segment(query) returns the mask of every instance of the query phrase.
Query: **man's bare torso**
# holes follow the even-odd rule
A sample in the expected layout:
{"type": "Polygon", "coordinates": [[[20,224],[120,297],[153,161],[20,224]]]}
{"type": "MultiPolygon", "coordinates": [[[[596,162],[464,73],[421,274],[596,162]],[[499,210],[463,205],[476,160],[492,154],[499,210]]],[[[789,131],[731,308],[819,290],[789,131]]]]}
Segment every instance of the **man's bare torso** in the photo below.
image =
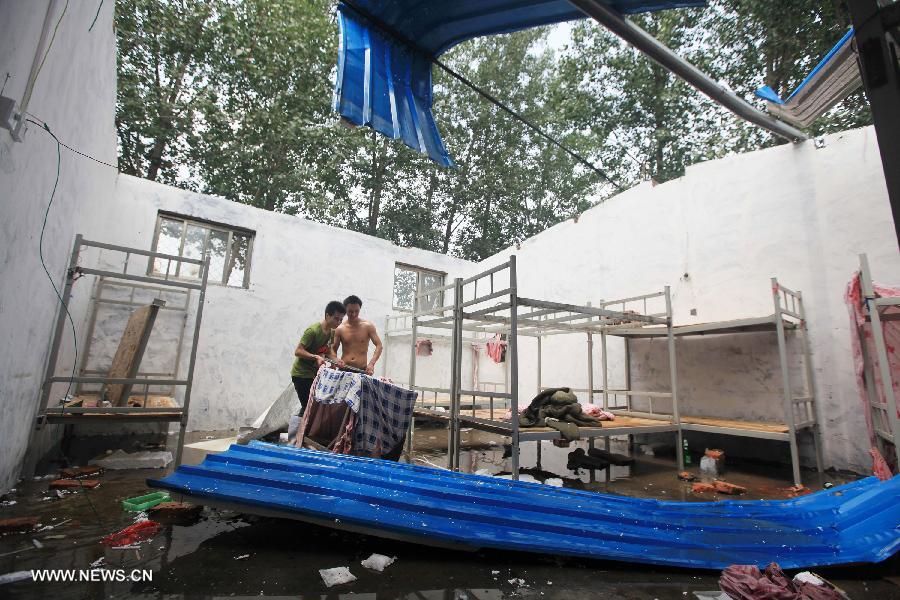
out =
{"type": "Polygon", "coordinates": [[[347,364],[362,369],[366,367],[368,360],[368,349],[371,337],[371,332],[374,327],[370,322],[360,319],[357,323],[353,324],[348,322],[339,326],[336,331],[336,337],[339,339],[342,351],[341,359],[347,364]]]}

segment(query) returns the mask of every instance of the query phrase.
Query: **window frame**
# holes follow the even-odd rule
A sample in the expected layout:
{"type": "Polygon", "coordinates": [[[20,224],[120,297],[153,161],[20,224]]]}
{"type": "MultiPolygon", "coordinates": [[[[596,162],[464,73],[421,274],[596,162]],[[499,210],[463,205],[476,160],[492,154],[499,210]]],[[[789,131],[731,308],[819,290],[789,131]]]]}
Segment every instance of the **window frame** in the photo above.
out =
{"type": "MultiPolygon", "coordinates": [[[[442,287],[446,285],[446,281],[447,273],[433,269],[400,262],[395,262],[394,269],[394,277],[392,285],[392,310],[407,313],[413,313],[415,310],[415,296],[420,296],[423,292],[423,280],[426,275],[441,277],[441,282],[437,287],[442,287]],[[413,299],[412,308],[407,308],[399,307],[394,305],[396,284],[396,269],[400,269],[416,273],[416,287],[413,299]]],[[[434,307],[443,306],[444,300],[444,291],[439,291],[438,305],[434,307]]]]}
{"type": "MultiPolygon", "coordinates": [[[[163,220],[178,221],[182,223],[182,229],[177,256],[183,257],[183,253],[188,227],[192,225],[206,229],[203,245],[204,251],[208,250],[208,246],[211,232],[215,231],[227,234],[226,251],[224,258],[226,267],[231,251],[233,238],[235,234],[246,237],[248,241],[243,280],[241,285],[228,285],[224,267],[221,280],[214,280],[209,277],[206,283],[236,289],[249,289],[253,250],[256,234],[254,230],[166,211],[159,210],[157,216],[152,243],[151,251],[157,252],[159,240],[163,220]]],[[[179,261],[176,266],[174,274],[162,273],[154,270],[155,258],[149,257],[146,275],[154,277],[162,277],[184,281],[198,282],[198,278],[180,276],[180,271],[183,263],[179,261]]]]}

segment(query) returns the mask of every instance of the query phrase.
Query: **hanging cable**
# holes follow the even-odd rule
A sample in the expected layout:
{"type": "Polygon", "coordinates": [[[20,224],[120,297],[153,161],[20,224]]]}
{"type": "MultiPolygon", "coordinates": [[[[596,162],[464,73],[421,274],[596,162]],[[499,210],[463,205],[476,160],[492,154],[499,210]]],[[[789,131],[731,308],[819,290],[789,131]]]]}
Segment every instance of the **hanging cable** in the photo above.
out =
{"type": "Polygon", "coordinates": [[[98,6],[98,8],[94,18],[90,26],[88,31],[91,32],[98,19],[103,3],[104,0],[101,0],[98,6]]]}
{"type": "Polygon", "coordinates": [[[27,119],[27,121],[36,125],[48,132],[55,139],[58,144],[76,154],[102,165],[118,170],[118,166],[103,161],[76,149],[59,140],[55,134],[53,134],[48,125],[43,119],[29,112],[25,113],[34,118],[32,119],[27,119]]]}
{"type": "Polygon", "coordinates": [[[436,57],[425,51],[390,26],[359,7],[354,0],[341,0],[342,4],[346,5],[360,16],[370,22],[387,35],[416,50],[454,78],[480,95],[484,99],[498,107],[565,152],[579,163],[599,175],[621,192],[625,189],[601,168],[595,165],[548,133],[544,131],[525,117],[462,75],[458,73],[436,57]]]}
{"type": "MultiPolygon", "coordinates": [[[[66,304],[61,295],[46,265],[43,255],[43,240],[49,214],[51,207],[52,207],[59,181],[61,165],[61,142],[45,123],[43,128],[47,133],[53,137],[56,142],[57,157],[56,176],[54,184],[44,217],[39,240],[39,256],[41,264],[61,305],[67,316],[71,326],[73,338],[74,352],[74,359],[72,368],[72,372],[66,392],[63,399],[63,404],[65,407],[65,398],[67,398],[74,382],[76,367],[78,358],[77,337],[74,322],[66,304]]],[[[70,276],[67,272],[67,277],[70,276]]]]}

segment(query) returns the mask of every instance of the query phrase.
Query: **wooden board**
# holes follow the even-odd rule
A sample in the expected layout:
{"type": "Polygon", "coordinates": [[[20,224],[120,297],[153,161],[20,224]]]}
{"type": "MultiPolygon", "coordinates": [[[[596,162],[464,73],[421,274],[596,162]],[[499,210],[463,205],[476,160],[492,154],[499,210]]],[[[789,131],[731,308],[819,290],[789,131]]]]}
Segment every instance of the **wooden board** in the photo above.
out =
{"type": "Polygon", "coordinates": [[[775,433],[786,433],[790,430],[787,425],[778,423],[732,420],[690,416],[681,416],[681,422],[686,423],[716,427],[775,433]]]}
{"type": "MultiPolygon", "coordinates": [[[[130,317],[117,349],[107,376],[109,378],[134,378],[137,373],[152,328],[159,310],[166,302],[156,299],[151,305],[142,307],[135,310],[130,317]]],[[[125,400],[132,386],[128,384],[106,384],[101,394],[113,406],[125,406],[125,400]]]]}
{"type": "MultiPolygon", "coordinates": [[[[176,408],[177,406],[173,397],[160,395],[149,395],[147,398],[147,408],[176,408]]],[[[72,401],[66,403],[65,407],[92,406],[97,406],[99,399],[98,395],[87,394],[78,396],[72,401]]],[[[144,395],[131,395],[128,399],[127,406],[140,407],[144,406],[144,395]]]]}

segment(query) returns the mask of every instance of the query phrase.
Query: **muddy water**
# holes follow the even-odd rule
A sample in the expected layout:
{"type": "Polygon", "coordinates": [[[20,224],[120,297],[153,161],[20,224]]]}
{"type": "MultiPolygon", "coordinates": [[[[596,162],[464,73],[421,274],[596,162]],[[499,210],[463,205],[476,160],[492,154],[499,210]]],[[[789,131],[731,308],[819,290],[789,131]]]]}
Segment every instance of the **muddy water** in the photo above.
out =
{"type": "MultiPolygon", "coordinates": [[[[205,509],[199,522],[189,526],[169,525],[151,540],[127,550],[106,549],[97,540],[134,522],[135,516],[122,510],[120,500],[146,493],[145,478],[162,476],[161,469],[104,473],[100,488],[58,496],[47,492],[47,480],[23,482],[9,498],[17,503],[0,507],[0,518],[37,515],[43,525],[60,525],[38,533],[4,535],[0,541],[0,574],[31,569],[86,569],[101,557],[105,569],[143,569],[152,572],[152,581],[132,582],[41,583],[26,581],[0,586],[0,598],[229,598],[241,597],[484,600],[505,598],[592,599],[596,598],[669,599],[694,598],[692,592],[717,589],[718,572],[693,571],[493,551],[471,553],[443,550],[334,531],[300,523],[205,509]],[[357,581],[327,589],[317,570],[348,565],[357,581]],[[359,564],[373,552],[398,557],[383,573],[372,572],[359,564]]],[[[522,466],[535,479],[561,478],[566,486],[609,493],[689,501],[710,499],[692,496],[687,485],[677,481],[672,458],[640,456],[634,466],[574,473],[566,468],[566,454],[574,448],[562,449],[543,444],[539,463],[534,443],[522,446],[522,466]]],[[[856,598],[900,599],[900,588],[890,581],[900,565],[896,557],[884,565],[818,571],[856,598]]],[[[475,432],[464,432],[464,469],[501,474],[509,469],[501,439],[475,432]]],[[[727,480],[749,487],[748,497],[775,497],[789,485],[789,472],[771,478],[763,469],[730,470],[727,480]]],[[[415,462],[446,465],[446,438],[442,429],[418,429],[415,462]]],[[[628,448],[614,444],[611,451],[627,452],[628,448]]],[[[197,462],[203,457],[195,453],[187,458],[197,462]]],[[[813,487],[812,473],[806,485],[813,487]]]]}

